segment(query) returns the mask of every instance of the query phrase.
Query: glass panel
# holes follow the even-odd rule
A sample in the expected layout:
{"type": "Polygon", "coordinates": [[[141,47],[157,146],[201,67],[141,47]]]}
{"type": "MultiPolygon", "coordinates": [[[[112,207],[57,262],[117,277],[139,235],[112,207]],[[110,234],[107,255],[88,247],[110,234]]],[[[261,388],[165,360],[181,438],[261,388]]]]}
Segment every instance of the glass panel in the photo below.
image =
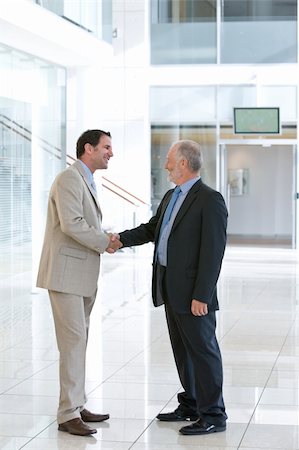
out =
{"type": "Polygon", "coordinates": [[[21,288],[31,291],[32,281],[30,276],[22,277],[25,272],[30,273],[33,264],[37,264],[43,235],[49,189],[54,177],[65,165],[65,153],[60,149],[65,148],[65,71],[46,62],[25,54],[1,46],[0,51],[0,188],[1,195],[0,206],[0,263],[1,271],[0,287],[11,285],[10,295],[17,295],[16,291],[21,288]],[[13,283],[15,277],[24,283],[13,283]]]}
{"type": "Polygon", "coordinates": [[[255,145],[246,146],[239,143],[236,145],[227,145],[227,162],[229,189],[230,194],[229,205],[228,234],[228,242],[240,245],[254,243],[261,244],[267,242],[284,247],[292,247],[292,204],[294,200],[293,187],[293,147],[284,145],[261,146],[255,145]]]}
{"type": "Polygon", "coordinates": [[[35,2],[44,8],[49,10],[54,13],[60,16],[63,16],[64,6],[64,0],[36,0],[35,2]]]}
{"type": "Polygon", "coordinates": [[[291,0],[287,2],[284,0],[224,0],[222,10],[221,33],[221,63],[293,63],[297,61],[297,0],[291,0]]]}
{"type": "Polygon", "coordinates": [[[219,98],[218,102],[219,106],[219,117],[221,122],[233,122],[233,107],[252,107],[256,106],[257,96],[257,91],[256,86],[220,86],[218,92],[219,98]]]}
{"type": "Polygon", "coordinates": [[[203,181],[212,187],[216,189],[216,125],[202,124],[193,125],[176,125],[170,126],[152,125],[151,130],[151,150],[152,148],[151,161],[152,193],[151,201],[154,214],[160,202],[166,191],[174,186],[167,179],[167,172],[164,168],[167,153],[173,142],[182,139],[190,139],[200,143],[202,147],[203,157],[204,162],[203,167],[200,171],[203,181]]]}
{"type": "Polygon", "coordinates": [[[83,0],[31,0],[45,9],[47,9],[89,32],[94,34],[99,38],[111,43],[112,41],[112,0],[96,0],[91,2],[83,0]]]}
{"type": "Polygon", "coordinates": [[[216,63],[216,0],[188,0],[184,1],[176,0],[157,0],[151,2],[151,64],[183,64],[216,63]]]}
{"type": "Polygon", "coordinates": [[[154,22],[163,23],[175,22],[179,23],[186,22],[201,22],[214,20],[216,15],[216,0],[212,1],[204,0],[159,0],[151,2],[152,10],[152,18],[155,18],[154,22]]]}
{"type": "Polygon", "coordinates": [[[292,121],[296,121],[297,113],[297,86],[259,86],[258,88],[255,86],[220,86],[219,91],[219,117],[222,122],[233,122],[233,107],[254,107],[258,106],[263,107],[280,107],[280,115],[282,122],[292,121]]]}
{"type": "Polygon", "coordinates": [[[223,16],[225,21],[248,21],[252,20],[257,21],[262,21],[285,20],[296,21],[297,11],[297,0],[224,0],[223,5],[223,16]]]}
{"type": "Polygon", "coordinates": [[[176,87],[153,87],[150,91],[150,117],[152,122],[159,123],[180,123],[187,122],[195,123],[199,121],[214,121],[216,117],[216,90],[215,86],[189,87],[174,86],[176,87]]]}
{"type": "Polygon", "coordinates": [[[261,86],[259,90],[259,103],[264,106],[276,106],[280,107],[280,115],[282,122],[292,121],[296,122],[297,112],[297,86],[261,86]]]}
{"type": "Polygon", "coordinates": [[[71,0],[63,0],[63,17],[70,20],[74,24],[78,25],[87,31],[92,33],[98,34],[98,29],[97,31],[98,23],[98,2],[83,2],[80,0],[75,1],[71,0]]]}

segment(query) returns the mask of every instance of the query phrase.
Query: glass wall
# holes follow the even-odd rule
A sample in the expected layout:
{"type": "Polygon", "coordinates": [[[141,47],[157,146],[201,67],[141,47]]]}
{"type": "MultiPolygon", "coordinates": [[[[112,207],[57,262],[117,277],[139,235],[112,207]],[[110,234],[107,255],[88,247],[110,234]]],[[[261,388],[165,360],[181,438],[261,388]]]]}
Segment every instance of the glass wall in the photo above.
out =
{"type": "Polygon", "coordinates": [[[195,64],[216,63],[216,12],[217,0],[190,0],[186,1],[170,0],[154,0],[150,2],[151,8],[151,64],[195,64]]]}
{"type": "Polygon", "coordinates": [[[85,2],[87,0],[30,0],[45,8],[87,31],[94,34],[99,38],[111,43],[112,41],[112,0],[98,0],[85,2]]]}
{"type": "Polygon", "coordinates": [[[268,107],[279,107],[281,119],[284,122],[292,121],[296,122],[297,112],[297,86],[270,86],[262,85],[258,86],[242,85],[238,85],[236,86],[220,86],[218,91],[219,105],[219,117],[222,122],[228,122],[232,123],[233,119],[233,107],[255,107],[259,106],[268,107]]]}
{"type": "MultiPolygon", "coordinates": [[[[1,272],[0,288],[9,279],[13,280],[25,273],[30,273],[32,268],[32,259],[38,260],[41,241],[44,229],[49,188],[55,176],[65,165],[65,70],[26,54],[1,46],[0,51],[0,194],[0,262],[1,272]]],[[[22,287],[19,283],[12,283],[13,289],[17,290],[22,287]]],[[[31,290],[31,277],[27,277],[25,282],[31,290]]]]}
{"type": "Polygon", "coordinates": [[[250,136],[254,138],[267,139],[297,139],[297,86],[259,86],[239,85],[235,86],[196,86],[152,87],[150,91],[151,146],[152,152],[151,158],[152,178],[152,204],[155,211],[164,194],[172,185],[167,180],[167,174],[164,167],[167,152],[174,141],[181,139],[190,139],[200,142],[202,146],[204,163],[201,173],[204,181],[213,188],[220,189],[220,179],[216,177],[220,166],[217,157],[220,140],[228,139],[232,140],[243,138],[234,134],[233,123],[233,107],[255,107],[261,105],[268,107],[274,106],[280,108],[281,128],[281,135],[250,136]]]}
{"type": "Polygon", "coordinates": [[[164,167],[166,160],[166,156],[170,147],[175,141],[183,139],[190,139],[200,143],[203,154],[203,166],[201,170],[201,174],[203,181],[212,187],[216,188],[216,125],[200,123],[194,124],[178,124],[173,126],[167,125],[156,125],[152,124],[151,129],[151,146],[152,150],[151,157],[151,174],[152,192],[151,201],[153,213],[155,212],[165,192],[174,185],[167,180],[167,172],[164,167]]]}
{"type": "Polygon", "coordinates": [[[230,64],[269,63],[292,63],[297,62],[297,0],[167,0],[155,0],[151,3],[151,64],[213,64],[217,63],[230,64]],[[217,49],[217,35],[219,35],[219,49],[217,49]],[[217,61],[217,52],[220,56],[217,61]]]}
{"type": "Polygon", "coordinates": [[[297,62],[297,0],[224,0],[223,4],[221,20],[221,50],[220,63],[293,63],[297,62]]]}

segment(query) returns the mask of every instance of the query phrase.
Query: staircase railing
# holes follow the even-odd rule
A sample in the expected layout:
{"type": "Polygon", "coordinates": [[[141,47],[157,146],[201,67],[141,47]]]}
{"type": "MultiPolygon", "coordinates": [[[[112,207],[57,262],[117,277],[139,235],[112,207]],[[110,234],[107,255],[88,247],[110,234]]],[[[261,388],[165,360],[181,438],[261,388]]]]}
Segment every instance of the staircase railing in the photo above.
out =
{"type": "MultiPolygon", "coordinates": [[[[3,114],[0,114],[0,125],[6,129],[30,142],[32,142],[33,137],[37,141],[41,149],[58,159],[62,159],[62,153],[61,149],[48,142],[48,141],[34,134],[27,128],[3,114]]],[[[106,189],[111,192],[119,198],[128,203],[136,207],[143,206],[150,208],[151,205],[141,199],[106,177],[102,177],[102,186],[106,189]]],[[[66,161],[67,165],[72,164],[75,160],[75,158],[67,154],[66,157],[66,161]]]]}

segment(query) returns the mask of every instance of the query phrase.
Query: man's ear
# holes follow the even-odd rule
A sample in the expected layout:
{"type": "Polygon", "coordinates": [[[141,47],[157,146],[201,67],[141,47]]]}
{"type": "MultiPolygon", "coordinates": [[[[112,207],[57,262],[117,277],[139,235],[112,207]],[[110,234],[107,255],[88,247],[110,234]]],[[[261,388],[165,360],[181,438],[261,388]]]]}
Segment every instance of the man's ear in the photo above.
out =
{"type": "Polygon", "coordinates": [[[183,159],[182,157],[181,162],[182,167],[188,167],[188,162],[184,157],[183,159]]]}
{"type": "Polygon", "coordinates": [[[85,153],[90,154],[91,154],[92,150],[92,148],[93,148],[91,144],[88,143],[87,142],[84,146],[85,153]]]}

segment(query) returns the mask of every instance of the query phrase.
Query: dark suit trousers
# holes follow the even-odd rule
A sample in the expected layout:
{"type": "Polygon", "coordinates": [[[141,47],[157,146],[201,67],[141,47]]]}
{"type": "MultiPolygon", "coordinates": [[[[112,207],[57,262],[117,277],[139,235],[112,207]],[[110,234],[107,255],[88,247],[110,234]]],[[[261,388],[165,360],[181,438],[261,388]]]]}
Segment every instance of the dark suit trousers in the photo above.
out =
{"type": "Polygon", "coordinates": [[[175,312],[171,306],[171,299],[168,299],[165,290],[165,283],[163,283],[166,317],[174,356],[179,376],[184,392],[178,394],[178,400],[182,408],[188,411],[196,411],[202,419],[211,424],[220,425],[227,419],[222,393],[223,375],[221,355],[215,333],[216,325],[216,321],[215,312],[211,311],[208,315],[199,317],[191,315],[191,309],[189,314],[180,314],[175,312]]]}

